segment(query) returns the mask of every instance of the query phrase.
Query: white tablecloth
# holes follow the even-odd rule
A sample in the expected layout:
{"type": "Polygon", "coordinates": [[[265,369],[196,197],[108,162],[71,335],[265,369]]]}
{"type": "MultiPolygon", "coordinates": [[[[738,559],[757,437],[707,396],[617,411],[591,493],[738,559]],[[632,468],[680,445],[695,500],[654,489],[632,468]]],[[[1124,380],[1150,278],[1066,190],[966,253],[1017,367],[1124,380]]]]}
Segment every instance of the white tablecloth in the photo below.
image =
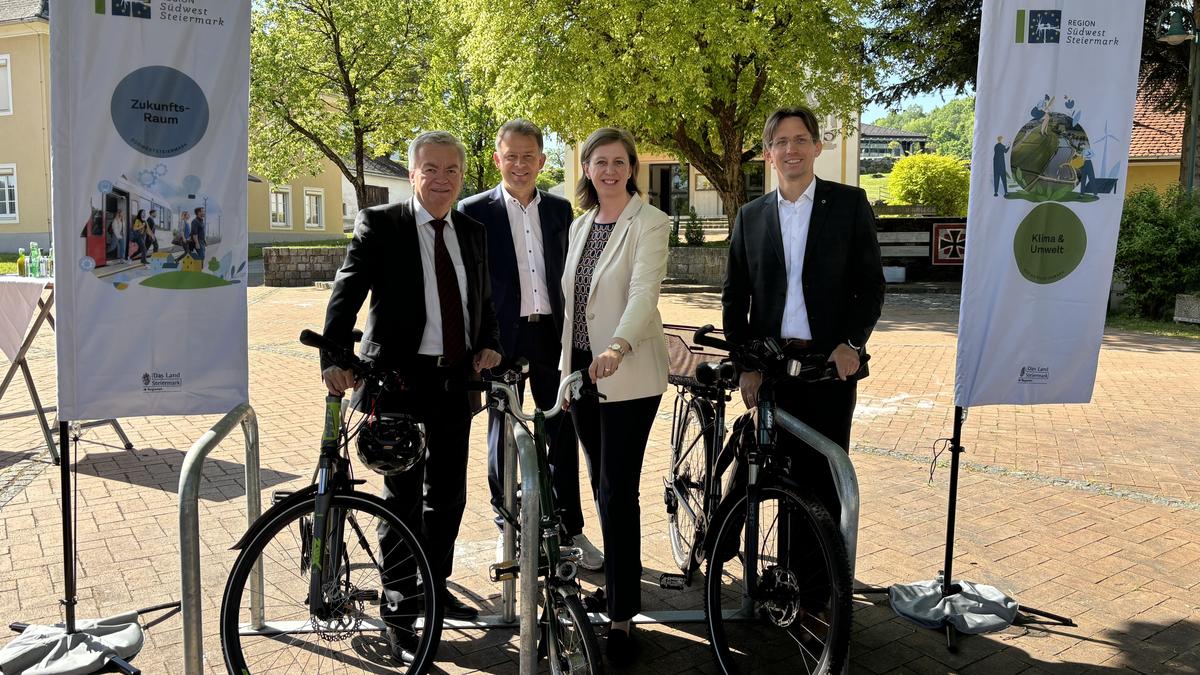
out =
{"type": "Polygon", "coordinates": [[[37,303],[46,285],[53,280],[46,278],[31,278],[12,275],[0,275],[0,349],[10,361],[15,358],[24,340],[32,317],[37,309],[37,303]]]}

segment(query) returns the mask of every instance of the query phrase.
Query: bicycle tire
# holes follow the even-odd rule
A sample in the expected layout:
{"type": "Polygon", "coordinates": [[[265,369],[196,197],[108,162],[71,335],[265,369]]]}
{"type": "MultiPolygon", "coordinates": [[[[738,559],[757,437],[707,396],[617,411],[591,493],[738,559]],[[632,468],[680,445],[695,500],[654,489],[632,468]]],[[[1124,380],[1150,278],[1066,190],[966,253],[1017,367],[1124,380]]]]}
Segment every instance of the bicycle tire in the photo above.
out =
{"type": "Polygon", "coordinates": [[[304,518],[312,518],[316,497],[302,500],[272,515],[252,532],[232,567],[222,599],[220,623],[220,638],[226,667],[230,673],[304,673],[316,670],[313,660],[324,657],[341,662],[346,670],[401,672],[418,675],[428,671],[441,640],[443,607],[438,593],[423,592],[415,598],[414,626],[421,623],[414,661],[405,668],[391,657],[379,613],[383,599],[378,559],[382,559],[375,533],[375,525],[384,521],[399,537],[392,555],[415,567],[417,579],[434,579],[430,563],[419,539],[378,497],[359,492],[334,494],[329,512],[344,514],[346,529],[342,557],[349,562],[333,575],[345,600],[338,622],[314,621],[309,610],[307,568],[299,562],[304,547],[296,534],[304,518]],[[242,635],[242,627],[250,623],[248,581],[260,558],[263,562],[265,632],[242,635]],[[284,652],[291,647],[295,652],[290,660],[284,652]],[[365,557],[351,558],[360,549],[365,557]]]}
{"type": "Polygon", "coordinates": [[[819,501],[783,486],[767,484],[760,489],[759,514],[758,601],[750,602],[745,593],[744,535],[747,495],[738,495],[731,508],[726,509],[714,528],[705,588],[705,615],[714,656],[723,673],[731,674],[766,672],[839,673],[848,653],[852,606],[852,589],[849,563],[844,543],[828,511],[819,501]],[[791,514],[791,528],[779,527],[780,514],[791,514]],[[779,533],[785,529],[795,540],[783,543],[780,551],[779,533]]]}
{"type": "Polygon", "coordinates": [[[672,553],[676,564],[685,575],[696,568],[700,562],[694,554],[694,544],[697,538],[698,526],[696,521],[678,501],[682,493],[695,513],[702,514],[705,509],[705,500],[708,487],[708,469],[714,455],[712,432],[714,417],[713,405],[708,401],[694,396],[688,400],[681,425],[672,444],[672,450],[666,499],[668,506],[668,527],[672,553]]]}
{"type": "Polygon", "coordinates": [[[566,589],[545,594],[554,599],[555,605],[554,612],[560,624],[558,635],[569,635],[573,640],[559,639],[560,643],[569,643],[572,647],[567,650],[558,649],[552,650],[547,639],[548,628],[547,623],[551,618],[544,606],[539,626],[538,659],[548,657],[550,675],[569,675],[580,673],[599,675],[604,672],[603,657],[594,628],[578,594],[578,590],[572,591],[566,589]]]}

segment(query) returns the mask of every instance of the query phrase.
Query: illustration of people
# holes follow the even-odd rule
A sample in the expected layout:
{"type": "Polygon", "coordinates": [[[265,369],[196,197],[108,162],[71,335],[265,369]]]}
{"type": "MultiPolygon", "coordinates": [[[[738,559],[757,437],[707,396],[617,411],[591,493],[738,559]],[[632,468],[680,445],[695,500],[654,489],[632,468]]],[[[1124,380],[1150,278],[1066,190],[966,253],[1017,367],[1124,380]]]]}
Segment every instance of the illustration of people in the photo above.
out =
{"type": "Polygon", "coordinates": [[[1048,111],[1049,105],[1051,98],[1047,93],[1042,100],[1037,102],[1030,111],[1031,118],[1034,120],[1039,120],[1043,119],[1048,111]]]}
{"type": "Polygon", "coordinates": [[[1003,191],[1004,195],[1007,196],[1007,161],[1005,155],[1009,150],[1009,146],[1004,146],[1004,136],[998,136],[996,144],[994,145],[993,168],[994,179],[993,184],[994,196],[999,196],[999,192],[1003,191]]]}
{"type": "Polygon", "coordinates": [[[150,209],[146,224],[147,245],[157,254],[159,248],[156,231],[157,225],[157,209],[150,209]]]}
{"type": "Polygon", "coordinates": [[[142,263],[146,263],[146,248],[147,244],[146,225],[146,213],[144,209],[139,209],[133,221],[133,242],[137,244],[139,258],[142,263]]]}
{"type": "Polygon", "coordinates": [[[1094,168],[1092,161],[1093,154],[1090,148],[1083,151],[1081,166],[1079,170],[1080,194],[1084,194],[1090,192],[1095,195],[1097,191],[1093,183],[1096,178],[1094,168]]]}
{"type": "Polygon", "coordinates": [[[1040,132],[1042,136],[1047,133],[1048,127],[1051,117],[1050,110],[1054,102],[1055,98],[1047,96],[1042,109],[1041,124],[1040,132]]]}
{"type": "Polygon", "coordinates": [[[205,207],[197,207],[195,210],[195,216],[191,223],[191,231],[189,239],[190,245],[189,251],[202,262],[204,260],[206,251],[206,234],[205,211],[205,207]]]}
{"type": "Polygon", "coordinates": [[[121,262],[126,262],[126,241],[125,237],[126,233],[124,210],[119,207],[114,216],[110,222],[110,227],[117,246],[116,253],[116,259],[121,262]]]}

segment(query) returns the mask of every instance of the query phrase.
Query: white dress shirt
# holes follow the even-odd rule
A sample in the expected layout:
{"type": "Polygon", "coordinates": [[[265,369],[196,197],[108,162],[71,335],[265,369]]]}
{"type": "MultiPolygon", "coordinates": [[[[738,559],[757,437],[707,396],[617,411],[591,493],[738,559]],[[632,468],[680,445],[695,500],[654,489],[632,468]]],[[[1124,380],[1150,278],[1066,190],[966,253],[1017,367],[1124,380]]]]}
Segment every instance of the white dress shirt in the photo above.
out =
{"type": "Polygon", "coordinates": [[[786,339],[813,339],[808,318],[802,280],[803,266],[813,206],[815,178],[796,202],[788,202],[779,191],[778,196],[778,209],[787,275],[786,301],[782,319],[781,336],[786,339]]]}
{"type": "MultiPolygon", "coordinates": [[[[412,202],[417,227],[423,273],[426,316],[425,326],[418,352],[423,355],[438,356],[443,355],[442,318],[435,263],[435,229],[430,223],[434,218],[420,203],[414,195],[412,202]]],[[[471,348],[467,303],[466,274],[454,225],[450,211],[445,218],[444,235],[445,244],[455,268],[463,310],[463,322],[467,349],[471,348]]]]}
{"type": "Polygon", "coordinates": [[[536,314],[550,314],[548,290],[545,277],[545,273],[543,240],[538,207],[541,200],[540,193],[536,192],[534,198],[528,206],[523,206],[517,198],[512,196],[502,185],[501,190],[506,208],[514,245],[521,292],[520,316],[525,317],[536,314]]]}

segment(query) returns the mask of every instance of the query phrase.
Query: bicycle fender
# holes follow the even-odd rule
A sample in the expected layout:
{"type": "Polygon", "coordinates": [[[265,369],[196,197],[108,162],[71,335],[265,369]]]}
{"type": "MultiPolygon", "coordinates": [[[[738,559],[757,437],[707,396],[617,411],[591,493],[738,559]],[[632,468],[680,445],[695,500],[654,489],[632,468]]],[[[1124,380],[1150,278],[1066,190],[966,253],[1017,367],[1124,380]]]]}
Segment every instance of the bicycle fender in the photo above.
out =
{"type": "Polygon", "coordinates": [[[319,487],[315,483],[298,490],[284,499],[273,505],[260,515],[235,544],[229,550],[242,550],[253,536],[263,527],[265,523],[270,522],[272,516],[279,511],[290,507],[295,503],[312,499],[319,487]]]}

